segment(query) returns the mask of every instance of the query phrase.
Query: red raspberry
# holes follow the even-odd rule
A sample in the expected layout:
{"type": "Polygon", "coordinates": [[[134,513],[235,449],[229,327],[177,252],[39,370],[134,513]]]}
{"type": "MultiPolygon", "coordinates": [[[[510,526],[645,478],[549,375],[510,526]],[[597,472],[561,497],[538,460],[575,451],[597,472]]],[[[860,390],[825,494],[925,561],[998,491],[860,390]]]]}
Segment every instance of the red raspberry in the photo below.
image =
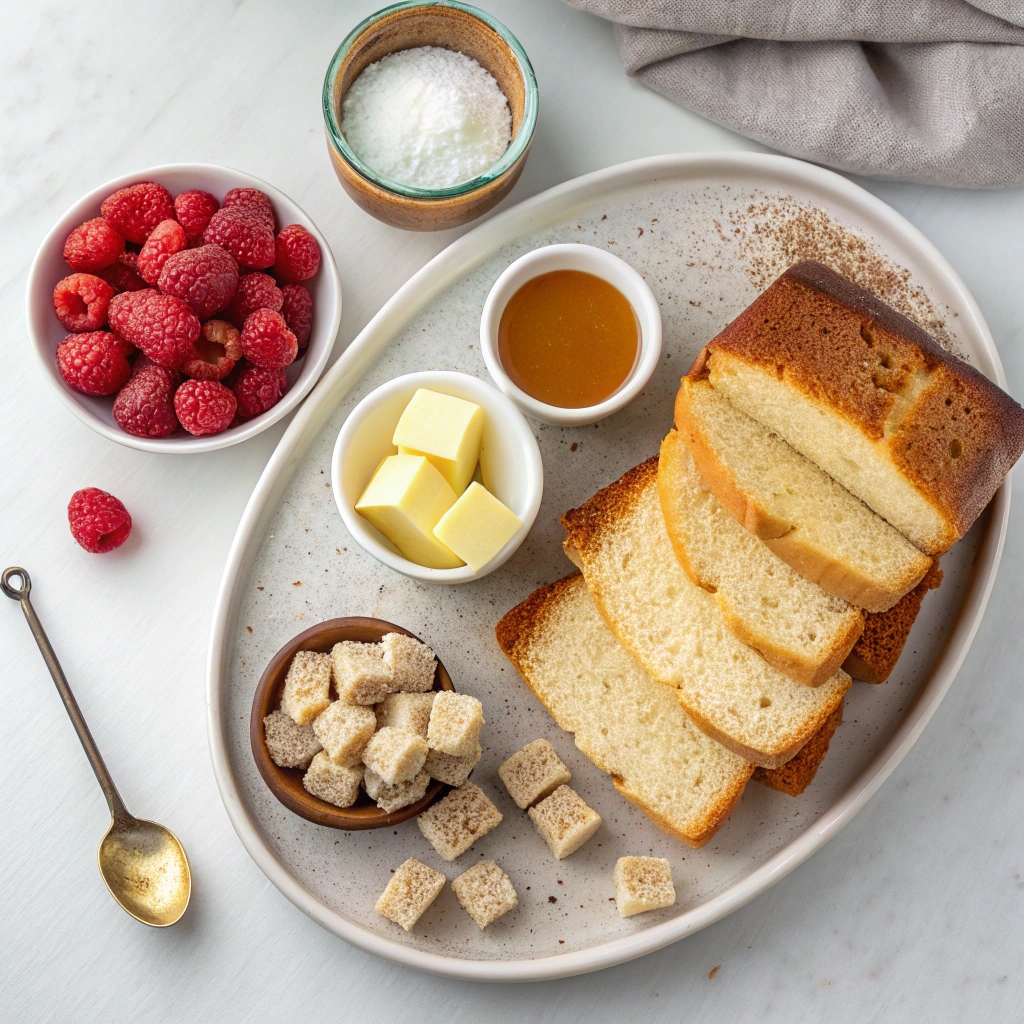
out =
{"type": "Polygon", "coordinates": [[[267,411],[278,403],[288,388],[287,376],[283,368],[269,368],[240,364],[243,368],[234,381],[232,387],[237,399],[237,419],[242,422],[249,420],[267,411]]]}
{"type": "Polygon", "coordinates": [[[302,284],[287,284],[282,287],[283,302],[281,312],[288,327],[295,335],[300,349],[305,347],[309,339],[313,313],[313,302],[308,290],[302,284]]]}
{"type": "Polygon", "coordinates": [[[120,293],[111,300],[108,312],[111,328],[141,350],[154,362],[161,366],[176,368],[193,354],[193,345],[200,333],[200,322],[186,303],[175,296],[163,295],[154,288],[141,291],[120,293]]]}
{"type": "Polygon", "coordinates": [[[171,256],[186,248],[187,240],[184,230],[177,221],[168,219],[158,224],[147,239],[137,257],[138,273],[147,284],[155,286],[160,277],[163,266],[171,256]]]}
{"type": "Polygon", "coordinates": [[[210,380],[187,380],[177,390],[174,397],[174,408],[180,423],[190,433],[196,436],[217,434],[228,428],[234,419],[238,401],[233,392],[221,383],[210,380]]]}
{"type": "Polygon", "coordinates": [[[95,275],[83,273],[75,273],[61,280],[54,288],[53,301],[55,312],[60,322],[68,331],[77,332],[99,330],[107,321],[109,304],[115,293],[111,285],[95,275]]]}
{"type": "Polygon", "coordinates": [[[237,264],[233,256],[217,245],[203,245],[194,249],[188,249],[170,256],[160,273],[158,282],[160,290],[166,294],[175,296],[187,302],[200,319],[206,319],[229,305],[237,288],[239,277],[237,264]]]}
{"type": "Polygon", "coordinates": [[[271,276],[260,272],[253,272],[241,276],[233,299],[226,311],[227,319],[241,329],[249,315],[259,309],[267,308],[276,311],[281,311],[283,302],[283,293],[271,276]]]}
{"type": "Polygon", "coordinates": [[[174,370],[163,367],[144,359],[138,362],[129,380],[118,393],[113,406],[113,416],[120,427],[126,432],[136,436],[152,438],[169,436],[177,431],[179,424],[174,410],[173,399],[174,393],[180,381],[180,375],[174,370]]]}
{"type": "Polygon", "coordinates": [[[268,196],[259,189],[243,187],[232,189],[224,196],[223,208],[241,207],[256,215],[267,224],[272,231],[276,230],[276,222],[272,204],[268,196]]]}
{"type": "Polygon", "coordinates": [[[183,228],[189,241],[201,237],[212,216],[219,208],[219,204],[215,197],[207,192],[199,190],[188,190],[175,197],[173,204],[176,218],[183,228]]]}
{"type": "Polygon", "coordinates": [[[295,224],[285,227],[277,236],[275,242],[275,258],[272,270],[279,280],[288,283],[297,283],[313,277],[319,268],[321,255],[319,246],[315,238],[302,225],[295,224]]]}
{"type": "Polygon", "coordinates": [[[273,231],[261,218],[259,213],[253,213],[248,207],[237,206],[226,209],[222,209],[213,215],[203,235],[205,243],[220,245],[234,256],[243,269],[262,269],[273,265],[275,257],[275,245],[273,231]]]}
{"type": "Polygon", "coordinates": [[[109,266],[115,262],[124,249],[124,240],[110,224],[101,216],[87,221],[77,227],[68,235],[63,248],[63,256],[72,270],[82,272],[93,272],[109,266]]]}
{"type": "Polygon", "coordinates": [[[276,368],[286,366],[293,362],[297,355],[298,345],[296,337],[288,328],[283,316],[277,312],[266,308],[253,312],[246,320],[241,335],[241,341],[243,353],[247,360],[257,366],[276,368]]]}
{"type": "Polygon", "coordinates": [[[95,487],[77,490],[70,499],[67,510],[70,529],[75,541],[89,553],[106,553],[118,547],[126,541],[132,529],[131,517],[122,502],[111,494],[95,487]]]}
{"type": "Polygon", "coordinates": [[[102,216],[127,240],[142,245],[161,221],[175,218],[172,196],[164,186],[151,182],[140,182],[121,189],[106,198],[100,208],[102,216]]]}
{"type": "MultiPolygon", "coordinates": [[[[148,287],[139,275],[120,258],[109,266],[97,271],[96,275],[112,286],[116,292],[135,291],[148,287]]],[[[136,253],[126,253],[121,255],[137,257],[136,253]]]]}
{"type": "Polygon", "coordinates": [[[82,393],[93,396],[107,396],[115,393],[127,382],[131,374],[131,368],[127,359],[128,349],[125,343],[115,334],[105,331],[71,334],[58,345],[56,352],[57,367],[62,377],[69,386],[82,393]]]}
{"type": "Polygon", "coordinates": [[[231,372],[242,355],[240,331],[225,321],[213,319],[203,324],[200,336],[194,345],[195,355],[183,364],[182,370],[188,377],[199,380],[221,381],[231,372]]]}

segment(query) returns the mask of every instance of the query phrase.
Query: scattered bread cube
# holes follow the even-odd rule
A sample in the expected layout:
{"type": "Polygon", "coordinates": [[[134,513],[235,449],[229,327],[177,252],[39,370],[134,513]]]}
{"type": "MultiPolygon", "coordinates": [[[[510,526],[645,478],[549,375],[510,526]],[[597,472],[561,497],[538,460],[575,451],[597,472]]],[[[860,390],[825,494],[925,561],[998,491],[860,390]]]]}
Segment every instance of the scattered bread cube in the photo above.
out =
{"type": "Polygon", "coordinates": [[[306,768],[315,754],[322,749],[311,725],[298,726],[291,717],[278,709],[264,718],[265,742],[272,761],[280,767],[293,768],[306,768]]]}
{"type": "Polygon", "coordinates": [[[297,651],[293,658],[287,673],[280,708],[299,726],[309,725],[330,703],[331,659],[329,655],[311,651],[297,651]]]}
{"type": "Polygon", "coordinates": [[[538,831],[545,840],[557,860],[563,859],[577,850],[592,837],[601,825],[602,818],[586,804],[575,791],[565,785],[561,785],[550,795],[533,807],[529,808],[528,813],[538,831]]]}
{"type": "Polygon", "coordinates": [[[365,766],[381,777],[386,784],[391,786],[412,780],[423,768],[428,750],[427,742],[418,734],[390,726],[386,726],[373,734],[362,753],[362,759],[365,766]]]}
{"type": "Polygon", "coordinates": [[[452,691],[440,691],[435,696],[429,721],[427,741],[430,748],[458,757],[472,756],[478,746],[480,730],[484,722],[482,706],[478,699],[469,695],[452,691]]]}
{"type": "Polygon", "coordinates": [[[328,757],[325,751],[320,751],[314,757],[303,778],[303,786],[312,795],[341,808],[350,807],[358,797],[359,789],[363,776],[362,766],[343,767],[336,764],[328,757]]]}
{"type": "Polygon", "coordinates": [[[480,571],[502,550],[522,526],[522,521],[497,498],[480,483],[473,482],[451,507],[443,515],[433,530],[434,536],[465,562],[474,573],[480,571]]]}
{"type": "Polygon", "coordinates": [[[331,760],[339,766],[352,767],[360,763],[365,746],[373,735],[376,727],[376,717],[372,708],[351,704],[341,700],[334,702],[313,721],[312,728],[317,738],[331,760]]]}
{"type": "Polygon", "coordinates": [[[376,708],[377,727],[391,726],[415,733],[426,739],[430,715],[435,695],[434,693],[419,693],[400,692],[389,694],[376,708]]]}
{"type": "Polygon", "coordinates": [[[614,881],[618,913],[625,918],[637,914],[674,905],[676,896],[672,881],[670,864],[667,859],[644,856],[627,856],[618,858],[614,870],[614,881]]]}
{"type": "Polygon", "coordinates": [[[376,903],[375,908],[378,913],[402,927],[408,932],[441,892],[446,881],[446,876],[413,858],[408,858],[396,871],[376,903]]]}
{"type": "Polygon", "coordinates": [[[421,832],[441,857],[450,862],[470,848],[475,841],[490,831],[502,821],[502,815],[488,797],[474,783],[469,783],[448,793],[443,799],[429,807],[418,816],[417,822],[421,832]]]}
{"type": "Polygon", "coordinates": [[[381,649],[378,645],[344,641],[335,645],[331,653],[331,664],[335,686],[339,699],[349,704],[370,705],[380,702],[393,689],[390,669],[384,663],[381,649]]]}
{"type": "Polygon", "coordinates": [[[476,749],[471,755],[464,757],[458,757],[429,749],[424,767],[431,777],[441,782],[454,787],[462,786],[479,761],[482,755],[482,749],[478,743],[476,749]]]}
{"type": "Polygon", "coordinates": [[[384,662],[391,672],[394,691],[413,693],[424,693],[433,689],[436,665],[436,657],[430,647],[409,636],[397,633],[388,633],[381,640],[381,649],[384,662]]]}
{"type": "Polygon", "coordinates": [[[548,796],[560,786],[568,783],[571,779],[571,773],[548,741],[541,738],[528,743],[504,762],[498,769],[498,773],[513,800],[520,809],[526,809],[548,796]]]}
{"type": "Polygon", "coordinates": [[[517,893],[505,872],[494,861],[484,861],[474,866],[453,880],[452,889],[462,906],[470,915],[481,930],[518,905],[517,893]]]}
{"type": "Polygon", "coordinates": [[[430,775],[423,769],[411,780],[390,786],[372,770],[367,767],[364,771],[364,786],[370,798],[376,801],[379,808],[389,814],[420,800],[425,794],[430,782],[430,775]]]}

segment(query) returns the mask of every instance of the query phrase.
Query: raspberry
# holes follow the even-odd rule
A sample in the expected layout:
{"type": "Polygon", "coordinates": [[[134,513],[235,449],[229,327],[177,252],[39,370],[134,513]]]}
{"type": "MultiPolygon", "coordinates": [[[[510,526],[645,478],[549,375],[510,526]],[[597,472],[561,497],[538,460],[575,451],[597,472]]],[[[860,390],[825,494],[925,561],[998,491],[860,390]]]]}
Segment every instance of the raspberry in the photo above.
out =
{"type": "Polygon", "coordinates": [[[158,282],[160,290],[166,294],[175,296],[186,302],[200,319],[206,319],[228,306],[234,296],[239,278],[237,263],[232,255],[217,245],[203,245],[197,248],[184,250],[169,257],[160,273],[158,282]]]}
{"type": "Polygon", "coordinates": [[[201,237],[211,217],[219,208],[219,204],[215,197],[207,192],[199,190],[188,190],[175,197],[173,204],[176,218],[183,228],[189,241],[201,237]]]}
{"type": "Polygon", "coordinates": [[[138,273],[147,284],[155,286],[160,277],[163,266],[171,256],[186,248],[187,240],[184,230],[175,220],[168,219],[158,224],[147,239],[138,255],[137,261],[138,273]]]}
{"type": "Polygon", "coordinates": [[[67,510],[70,529],[75,541],[89,553],[106,553],[120,546],[130,535],[132,524],[131,516],[121,501],[107,492],[95,487],[88,487],[75,492],[70,499],[67,510]]]}
{"type": "Polygon", "coordinates": [[[115,393],[127,382],[131,374],[131,367],[127,360],[128,348],[125,342],[113,333],[105,331],[71,334],[58,345],[56,352],[57,366],[62,377],[69,386],[82,393],[94,396],[107,396],[115,393]]]}
{"type": "Polygon", "coordinates": [[[102,216],[127,240],[142,245],[161,221],[174,218],[174,207],[170,193],[164,186],[151,182],[140,182],[121,189],[106,198],[100,208],[102,216]]]}
{"type": "Polygon", "coordinates": [[[181,376],[175,371],[145,360],[137,363],[131,377],[118,393],[113,406],[113,416],[120,427],[126,432],[136,436],[153,438],[169,436],[178,429],[178,421],[174,410],[173,397],[181,376]]]}
{"type": "Polygon", "coordinates": [[[286,372],[280,368],[265,368],[246,364],[234,381],[232,386],[237,399],[237,414],[239,421],[247,421],[267,411],[278,403],[288,387],[286,372]]]}
{"type": "Polygon", "coordinates": [[[240,329],[244,326],[245,321],[251,313],[264,308],[281,311],[283,302],[283,293],[271,276],[259,272],[253,272],[241,276],[233,299],[226,312],[227,319],[240,329]]]}
{"type": "Polygon", "coordinates": [[[319,268],[321,255],[319,246],[315,238],[302,225],[295,224],[285,227],[277,236],[275,242],[275,258],[272,270],[279,280],[288,283],[297,283],[313,277],[319,268]]]}
{"type": "Polygon", "coordinates": [[[115,262],[124,249],[124,240],[110,224],[101,216],[87,221],[77,227],[68,235],[63,248],[63,256],[72,270],[82,272],[94,272],[109,266],[115,262]]]}
{"type": "Polygon", "coordinates": [[[148,287],[146,283],[129,264],[125,261],[125,257],[135,257],[134,262],[137,267],[137,253],[123,253],[113,264],[96,272],[96,275],[112,286],[116,292],[136,291],[148,287]]]}
{"type": "Polygon", "coordinates": [[[194,346],[195,355],[183,364],[182,370],[188,377],[199,380],[209,380],[218,381],[224,379],[233,369],[242,356],[240,333],[237,328],[222,320],[208,320],[202,327],[201,333],[194,346]]]}
{"type": "Polygon", "coordinates": [[[293,362],[297,355],[298,345],[296,337],[288,328],[283,316],[277,312],[266,308],[253,312],[246,320],[241,335],[241,341],[243,353],[247,360],[257,366],[277,368],[286,366],[293,362]]]}
{"type": "Polygon", "coordinates": [[[111,300],[108,312],[111,328],[141,350],[155,363],[161,366],[176,368],[193,354],[193,344],[199,336],[200,322],[186,303],[175,296],[163,295],[154,288],[141,291],[120,293],[111,300]]]}
{"type": "Polygon", "coordinates": [[[220,245],[234,256],[243,269],[262,269],[273,265],[275,257],[275,245],[273,231],[261,218],[259,212],[254,213],[247,207],[235,206],[227,209],[223,208],[213,215],[203,235],[205,243],[220,245]]]}
{"type": "Polygon", "coordinates": [[[83,273],[75,273],[61,280],[54,288],[53,297],[54,310],[60,322],[69,332],[98,331],[107,321],[109,304],[114,294],[114,289],[110,284],[95,275],[83,273]]]}
{"type": "Polygon", "coordinates": [[[233,207],[240,207],[256,215],[267,224],[272,231],[276,230],[276,223],[272,203],[268,196],[259,189],[242,187],[230,190],[224,197],[223,207],[227,209],[233,207]]]}
{"type": "Polygon", "coordinates": [[[287,284],[282,287],[283,303],[280,310],[288,327],[295,335],[300,349],[305,347],[309,338],[311,327],[313,311],[313,303],[309,292],[302,284],[287,284]]]}
{"type": "Polygon", "coordinates": [[[174,409],[181,424],[190,433],[196,436],[217,434],[228,428],[234,419],[237,405],[236,398],[232,391],[217,381],[205,380],[187,380],[177,390],[174,397],[174,409]]]}

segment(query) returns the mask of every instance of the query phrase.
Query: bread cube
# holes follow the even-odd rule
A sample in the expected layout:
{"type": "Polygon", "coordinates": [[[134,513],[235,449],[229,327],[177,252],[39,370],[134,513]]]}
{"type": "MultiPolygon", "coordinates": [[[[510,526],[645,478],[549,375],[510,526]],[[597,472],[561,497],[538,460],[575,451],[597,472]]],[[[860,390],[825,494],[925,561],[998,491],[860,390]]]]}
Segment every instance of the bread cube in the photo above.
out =
{"type": "Polygon", "coordinates": [[[303,786],[310,794],[338,807],[345,808],[350,807],[358,797],[359,789],[363,776],[362,766],[350,767],[342,767],[330,760],[325,751],[320,751],[313,759],[303,778],[303,786]]]}
{"type": "Polygon", "coordinates": [[[560,786],[569,783],[572,774],[546,739],[537,739],[527,744],[505,761],[498,769],[498,773],[513,800],[520,809],[526,809],[548,796],[560,786]]]}
{"type": "Polygon", "coordinates": [[[330,703],[331,659],[328,655],[310,651],[299,651],[293,657],[287,673],[280,708],[299,726],[309,725],[330,703]]]}
{"type": "Polygon", "coordinates": [[[376,801],[379,808],[389,814],[418,801],[424,796],[429,785],[430,775],[423,769],[411,780],[391,786],[387,785],[379,775],[367,768],[364,772],[364,786],[370,798],[376,801]]]}
{"type": "Polygon", "coordinates": [[[494,861],[484,861],[474,866],[456,878],[452,883],[452,889],[460,903],[482,930],[502,915],[515,908],[518,903],[517,893],[505,872],[494,861]]]}
{"type": "Polygon", "coordinates": [[[373,734],[363,751],[362,758],[364,765],[381,777],[385,784],[391,786],[412,780],[423,768],[428,749],[426,741],[417,734],[390,726],[386,726],[373,734]]]}
{"type": "Polygon", "coordinates": [[[557,860],[563,859],[577,850],[592,837],[601,825],[602,818],[586,804],[575,791],[565,785],[561,785],[554,792],[528,811],[529,816],[540,834],[545,840],[557,860]]]}
{"type": "Polygon", "coordinates": [[[478,743],[474,753],[466,757],[457,757],[434,750],[429,750],[424,766],[430,777],[451,786],[456,787],[462,786],[482,756],[482,749],[478,743]]]}
{"type": "Polygon", "coordinates": [[[667,859],[644,856],[625,856],[617,860],[613,874],[618,912],[624,918],[640,913],[671,906],[676,902],[676,896],[672,881],[670,864],[667,859]]]}
{"type": "Polygon", "coordinates": [[[347,703],[340,700],[334,702],[314,720],[312,728],[317,738],[333,762],[344,767],[353,767],[360,763],[365,746],[374,733],[376,726],[376,717],[372,708],[347,703]]]}
{"type": "Polygon", "coordinates": [[[306,768],[315,754],[320,751],[321,745],[314,733],[312,725],[300,726],[284,712],[277,710],[264,718],[265,742],[272,761],[280,767],[293,768],[306,768]]]}
{"type": "Polygon", "coordinates": [[[426,739],[430,715],[435,695],[434,693],[416,693],[401,692],[390,694],[376,706],[377,727],[391,726],[415,733],[426,739]]]}
{"type": "Polygon", "coordinates": [[[384,662],[392,674],[394,690],[399,692],[422,693],[432,690],[434,682],[436,663],[434,652],[426,645],[413,638],[397,633],[388,633],[382,639],[380,644],[384,662]]]}
{"type": "Polygon", "coordinates": [[[351,704],[370,705],[380,702],[393,688],[390,669],[384,664],[380,645],[343,641],[335,645],[331,653],[331,664],[335,688],[339,699],[351,704]]]}
{"type": "Polygon", "coordinates": [[[378,913],[402,927],[408,932],[441,892],[446,881],[445,875],[410,857],[396,871],[376,903],[375,908],[378,913]]]}
{"type": "Polygon", "coordinates": [[[478,745],[480,730],[484,720],[480,701],[469,695],[452,691],[440,691],[435,696],[429,721],[427,741],[431,748],[456,757],[467,757],[474,753],[478,745]]]}
{"type": "Polygon", "coordinates": [[[474,784],[468,783],[458,789],[454,789],[441,800],[428,808],[418,816],[417,822],[421,832],[441,857],[450,862],[470,848],[474,842],[497,826],[502,821],[502,815],[486,795],[474,784]]]}

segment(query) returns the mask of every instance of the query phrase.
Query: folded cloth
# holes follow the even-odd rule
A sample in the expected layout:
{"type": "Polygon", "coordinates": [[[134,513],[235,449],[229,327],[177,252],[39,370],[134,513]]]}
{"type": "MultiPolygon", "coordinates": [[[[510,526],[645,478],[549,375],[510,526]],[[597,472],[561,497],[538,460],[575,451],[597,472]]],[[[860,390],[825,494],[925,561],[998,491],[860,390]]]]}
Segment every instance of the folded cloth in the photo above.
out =
{"type": "Polygon", "coordinates": [[[1024,183],[1024,0],[857,0],[567,0],[575,6],[615,22],[620,51],[628,73],[683,106],[772,148],[847,171],[878,177],[964,187],[1000,187],[1024,183]]]}

